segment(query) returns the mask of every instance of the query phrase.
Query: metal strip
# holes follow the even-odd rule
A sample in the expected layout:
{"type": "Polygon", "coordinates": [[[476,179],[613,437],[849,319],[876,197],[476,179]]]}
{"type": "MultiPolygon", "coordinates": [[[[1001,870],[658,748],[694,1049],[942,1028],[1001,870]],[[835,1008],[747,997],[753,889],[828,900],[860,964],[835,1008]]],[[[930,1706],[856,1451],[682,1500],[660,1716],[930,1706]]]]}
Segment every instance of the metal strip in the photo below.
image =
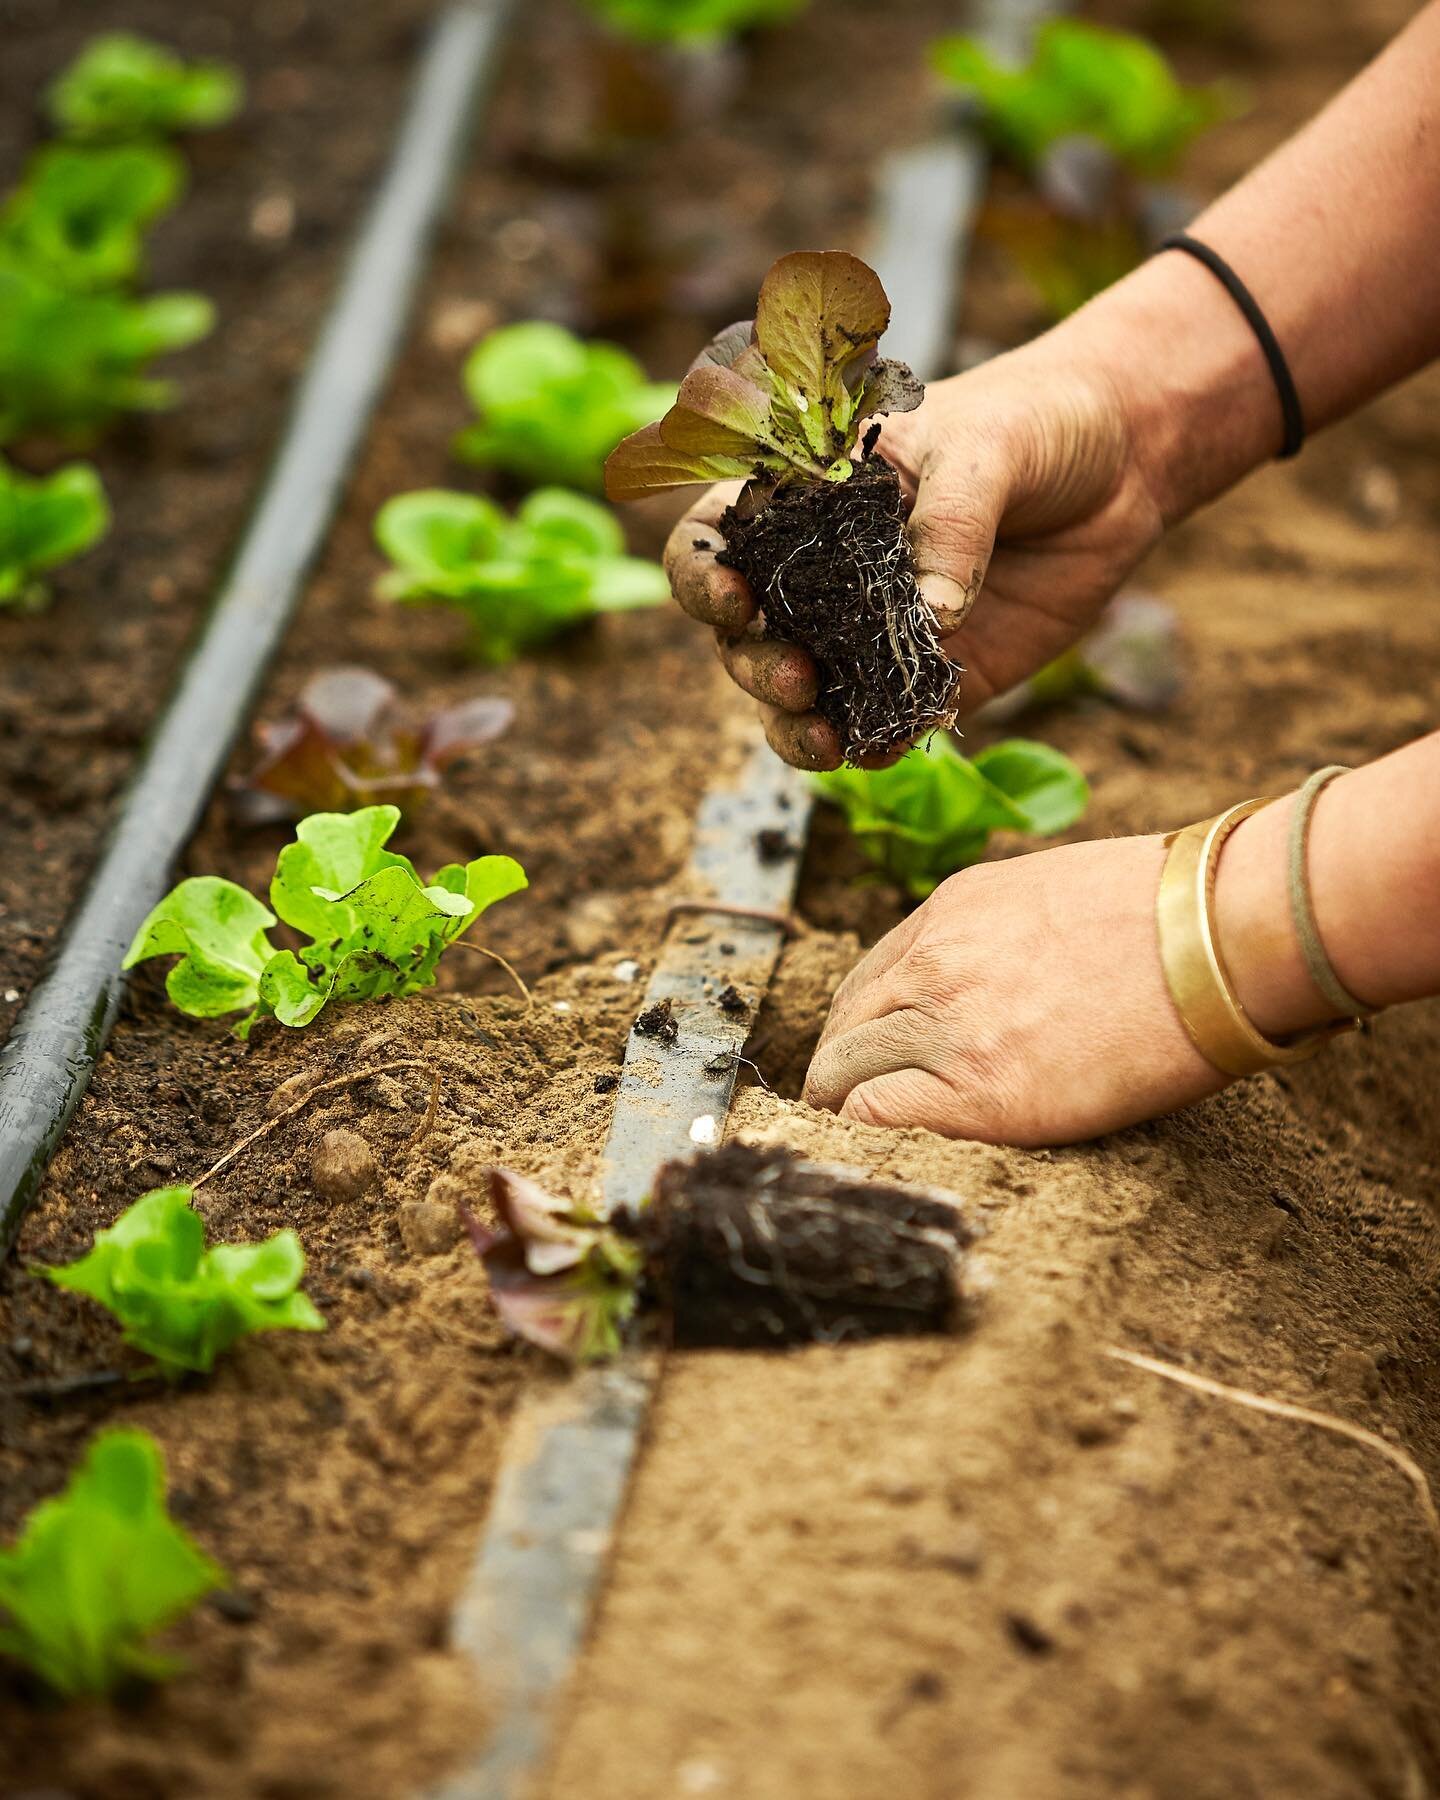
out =
{"type": "Polygon", "coordinates": [[[424,54],[392,157],[364,225],[246,533],[210,610],[204,632],[151,739],[119,811],[107,848],[65,930],[61,945],[0,1052],[0,1256],[7,1250],[42,1181],[46,1165],[77,1106],[117,1014],[123,989],[120,963],[139,925],[165,890],[172,867],[196,824],[320,548],[402,336],[430,245],[488,79],[512,0],[463,0],[443,14],[424,54]]]}
{"type": "MultiPolygon", "coordinates": [[[[549,1753],[557,1698],[582,1648],[660,1369],[655,1352],[634,1350],[606,1369],[587,1371],[560,1389],[549,1388],[523,1398],[507,1441],[489,1518],[471,1576],[454,1616],[453,1642],[473,1658],[490,1726],[487,1740],[472,1766],[432,1792],[432,1800],[516,1800],[549,1753]]],[[[612,1126],[603,1152],[602,1191],[608,1209],[640,1204],[660,1163],[722,1136],[741,1052],[784,942],[785,925],[725,911],[727,906],[785,913],[792,903],[812,800],[804,780],[760,745],[749,758],[738,783],[711,790],[699,809],[686,900],[713,901],[717,910],[684,914],[670,929],[644,997],[643,1010],[669,1001],[677,1031],[671,1044],[631,1029],[612,1126]],[[748,1001],[744,1013],[721,1006],[719,995],[732,984],[748,1001]]]]}

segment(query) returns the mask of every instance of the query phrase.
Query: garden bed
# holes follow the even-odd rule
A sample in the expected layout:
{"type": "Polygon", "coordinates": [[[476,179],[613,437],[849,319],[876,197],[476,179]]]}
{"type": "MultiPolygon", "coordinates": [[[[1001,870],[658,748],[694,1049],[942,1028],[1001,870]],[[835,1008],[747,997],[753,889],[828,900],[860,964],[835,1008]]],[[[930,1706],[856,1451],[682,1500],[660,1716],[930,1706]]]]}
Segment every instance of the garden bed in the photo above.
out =
{"type": "MultiPolygon", "coordinates": [[[[571,9],[556,5],[524,19],[408,350],[262,709],[276,716],[318,663],[367,661],[429,707],[482,692],[511,697],[517,718],[506,738],[473,758],[399,844],[424,867],[503,848],[523,861],[533,886],[495,912],[485,939],[519,966],[535,992],[530,1012],[480,959],[451,957],[435,999],[326,1016],[302,1035],[262,1028],[248,1048],[167,1008],[156,974],[143,971],[2,1284],[0,1388],[117,1366],[118,1340],[100,1313],[26,1275],[27,1262],[68,1258],[146,1187],[196,1177],[310,1081],[414,1061],[317,1097],[199,1190],[199,1207],[219,1237],[255,1237],[288,1223],[303,1237],[327,1335],[244,1347],[208,1383],[71,1397],[45,1405],[0,1392],[1,1534],[58,1484],[98,1425],[123,1420],[155,1433],[169,1459],[178,1515],[232,1573],[234,1589],[173,1634],[193,1672],[134,1710],[34,1711],[13,1679],[0,1686],[4,1781],[94,1796],[404,1794],[484,1731],[464,1664],[445,1649],[448,1612],[480,1526],[505,1416],[521,1384],[550,1374],[494,1326],[473,1254],[445,1240],[485,1164],[499,1159],[580,1195],[592,1174],[614,1100],[595,1081],[616,1068],[705,785],[739,762],[751,729],[702,636],[671,611],[613,621],[495,674],[462,665],[454,620],[372,605],[374,511],[396,491],[454,478],[446,447],[464,417],[458,362],[473,336],[500,319],[540,313],[625,335],[660,373],[753,296],[755,270],[794,242],[858,240],[865,220],[867,151],[852,144],[846,105],[821,79],[817,21],[758,45],[754,91],[738,99],[739,149],[717,199],[713,175],[730,122],[604,168],[565,167],[535,129],[585,45],[571,9]],[[379,1166],[375,1184],[346,1201],[322,1196],[311,1167],[322,1137],[344,1127],[364,1135],[379,1166]],[[671,308],[662,326],[641,332],[659,278],[627,248],[623,221],[663,189],[653,254],[671,308]],[[441,1078],[437,1119],[425,1129],[433,1069],[441,1078]],[[615,976],[626,958],[639,962],[641,980],[615,976]],[[791,157],[817,174],[793,181],[791,157]]],[[[37,881],[55,881],[55,907],[24,941],[37,951],[81,877],[110,793],[134,747],[126,740],[75,817],[39,796],[5,875],[33,915],[37,881]],[[38,822],[58,812],[65,844],[38,822]]],[[[935,4],[893,33],[861,5],[838,9],[843,45],[875,64],[879,133],[910,131],[908,76],[946,9],[935,4]]],[[[238,298],[212,344],[196,353],[181,410],[146,427],[146,442],[219,427],[220,393],[258,383],[238,298]],[[220,360],[215,391],[195,372],[206,355],[220,360]]],[[[20,627],[38,657],[104,690],[115,644],[86,641],[104,594],[86,581],[100,560],[77,570],[48,616],[20,627]]],[[[260,885],[284,832],[243,830],[218,802],[186,865],[260,885]]],[[[189,561],[187,625],[243,508],[241,478],[227,526],[212,491],[194,502],[215,515],[197,549],[186,514],[172,525],[189,561]]],[[[146,663],[151,706],[185,631],[179,628],[146,663]]],[[[330,14],[305,14],[317,61],[340,30],[330,14]]],[[[159,577],[174,552],[152,513],[144,527],[159,577]]],[[[126,618],[136,647],[152,627],[143,583],[126,618]]],[[[386,119],[365,122],[370,171],[384,150],[386,119]]],[[[96,745],[79,737],[72,766],[90,780],[96,745]]],[[[161,461],[151,494],[186,488],[161,461]]],[[[116,494],[121,519],[147,519],[138,498],[116,494]]],[[[638,528],[653,549],[664,526],[658,514],[638,528]]],[[[166,266],[167,278],[203,281],[205,270],[166,266]]],[[[22,958],[10,978],[23,992],[35,963],[22,958]]],[[[247,59],[239,26],[233,43],[202,44],[247,59]]],[[[374,53],[403,48],[395,22],[374,53]]],[[[269,438],[258,426],[253,482],[269,438]]],[[[135,444],[114,439],[117,469],[135,444]]],[[[69,43],[35,55],[52,67],[69,43]]]]}
{"type": "MultiPolygon", "coordinates": [[[[497,909],[484,934],[532,983],[530,1011],[480,959],[449,958],[435,997],[325,1015],[302,1035],[264,1027],[248,1048],[167,1008],[154,971],[143,972],[0,1289],[0,1536],[62,1479],[97,1426],[120,1419],[154,1432],[169,1458],[176,1512],[234,1580],[172,1635],[192,1672],[133,1708],[35,1709],[9,1675],[0,1684],[0,1786],[101,1800],[408,1797],[484,1736],[485,1708],[446,1637],[516,1395],[551,1372],[497,1329],[454,1209],[497,1159],[578,1197],[587,1193],[610,1117],[614,1073],[684,860],[701,790],[737,764],[750,727],[701,635],[671,611],[617,620],[494,674],[461,668],[452,619],[373,607],[370,520],[391,493],[447,478],[460,352],[487,322],[537,311],[626,336],[658,373],[676,370],[708,330],[745,311],[758,273],[780,249],[861,239],[869,158],[915,130],[915,66],[950,6],[830,4],[762,45],[730,121],[589,169],[549,129],[576,74],[578,26],[557,3],[527,13],[411,344],[262,709],[276,716],[318,662],[363,660],[429,704],[494,692],[517,704],[509,734],[474,757],[401,844],[423,866],[502,849],[525,863],[533,888],[497,909]],[[101,1313],[27,1276],[26,1262],[70,1257],[145,1187],[195,1177],[269,1120],[274,1127],[200,1190],[199,1207],[220,1238],[298,1229],[328,1333],[247,1344],[206,1383],[33,1402],[3,1388],[117,1365],[117,1339],[101,1313]],[[314,1154],[340,1128],[365,1138],[377,1169],[359,1193],[316,1184],[314,1154]],[[864,133],[835,67],[868,68],[864,133]],[[308,1086],[378,1070],[276,1119],[308,1086]]],[[[549,1791],[556,1794],[796,1796],[1415,1796],[1440,1780],[1440,1557],[1406,1483],[1371,1451],[1176,1389],[1102,1356],[1118,1344],[1386,1430],[1440,1477],[1440,1363],[1436,1351],[1439,1010],[1412,1008],[1319,1062],[1093,1148],[1024,1154],[839,1124],[795,1099],[828,996],[859,948],[900,915],[822,808],[800,902],[813,931],[788,949],[753,1052],[778,1093],[746,1092],[732,1122],[744,1135],[953,1192],[986,1235],[974,1256],[992,1283],[968,1336],[760,1357],[675,1353],[549,1791]]],[[[1096,786],[1084,836],[1172,825],[1322,764],[1376,755],[1432,723],[1440,656],[1428,607],[1440,483],[1433,375],[1276,469],[1182,533],[1147,577],[1181,609],[1189,686],[1164,720],[1082,708],[1042,724],[1096,786]]],[[[282,382],[256,379],[258,319],[294,368],[323,299],[330,243],[226,302],[218,337],[194,354],[183,408],[105,451],[130,529],[66,583],[53,613],[17,627],[16,687],[73,719],[77,681],[123,720],[115,659],[134,657],[152,707],[273,435],[282,382]],[[250,451],[195,472],[172,446],[242,428],[250,451]],[[150,596],[181,556],[186,572],[174,604],[150,596]]],[[[76,884],[133,737],[106,748],[99,734],[63,740],[65,793],[9,782],[21,828],[3,902],[31,922],[15,984],[76,884]]],[[[344,69],[332,130],[295,118],[294,179],[351,145],[354,199],[380,157],[415,7],[372,8],[373,42],[330,7],[276,6],[263,19],[301,19],[317,86],[344,69]]],[[[1348,73],[1392,18],[1320,44],[1298,6],[1256,22],[1246,60],[1263,112],[1217,138],[1201,175],[1223,181],[1348,73]]],[[[242,831],[217,803],[186,866],[259,884],[283,833],[242,831]]],[[[964,330],[1011,336],[1027,302],[982,261],[964,330]]],[[[231,39],[191,47],[262,55],[237,9],[231,39]]],[[[3,745],[33,759],[35,718],[3,745]]],[[[197,281],[177,239],[165,276],[197,281]]],[[[63,54],[35,33],[35,75],[63,54]]],[[[178,232],[212,181],[200,166],[178,232]]]]}

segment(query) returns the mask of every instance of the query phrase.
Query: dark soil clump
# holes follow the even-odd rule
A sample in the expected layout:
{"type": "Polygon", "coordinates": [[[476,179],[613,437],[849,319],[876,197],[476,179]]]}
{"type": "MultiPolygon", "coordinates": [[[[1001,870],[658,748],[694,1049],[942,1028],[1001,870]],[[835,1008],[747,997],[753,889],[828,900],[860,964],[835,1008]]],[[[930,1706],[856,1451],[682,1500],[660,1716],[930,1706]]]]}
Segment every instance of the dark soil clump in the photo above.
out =
{"type": "Polygon", "coordinates": [[[718,560],[742,572],[762,603],[767,633],[800,645],[814,657],[821,675],[816,710],[838,731],[847,761],[887,754],[931,730],[953,724],[960,668],[942,650],[934,617],[920,593],[905,527],[905,509],[898,476],[892,465],[878,455],[861,464],[850,480],[783,487],[765,501],[752,486],[719,524],[728,546],[718,560]]]}
{"type": "Polygon", "coordinates": [[[678,1022],[673,1015],[672,1003],[668,998],[644,1009],[635,1020],[633,1029],[637,1035],[652,1038],[666,1046],[672,1045],[677,1041],[679,1030],[678,1022]]]}
{"type": "Polygon", "coordinates": [[[651,1202],[635,1227],[646,1250],[649,1269],[676,1344],[691,1347],[775,1348],[790,1345],[953,1330],[961,1311],[957,1280],[960,1254],[974,1235],[953,1204],[937,1195],[805,1161],[787,1150],[738,1143],[661,1168],[651,1202]]]}

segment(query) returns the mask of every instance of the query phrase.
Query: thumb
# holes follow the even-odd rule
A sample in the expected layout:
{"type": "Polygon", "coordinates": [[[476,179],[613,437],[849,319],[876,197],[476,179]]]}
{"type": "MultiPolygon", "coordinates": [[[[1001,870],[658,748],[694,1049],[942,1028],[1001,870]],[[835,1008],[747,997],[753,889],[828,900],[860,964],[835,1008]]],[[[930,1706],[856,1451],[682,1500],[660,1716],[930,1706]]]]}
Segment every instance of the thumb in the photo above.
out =
{"type": "Polygon", "coordinates": [[[972,446],[952,440],[931,449],[922,466],[908,528],[920,591],[935,613],[942,637],[956,632],[972,608],[984,582],[1006,500],[1006,487],[999,470],[976,455],[972,446]]]}

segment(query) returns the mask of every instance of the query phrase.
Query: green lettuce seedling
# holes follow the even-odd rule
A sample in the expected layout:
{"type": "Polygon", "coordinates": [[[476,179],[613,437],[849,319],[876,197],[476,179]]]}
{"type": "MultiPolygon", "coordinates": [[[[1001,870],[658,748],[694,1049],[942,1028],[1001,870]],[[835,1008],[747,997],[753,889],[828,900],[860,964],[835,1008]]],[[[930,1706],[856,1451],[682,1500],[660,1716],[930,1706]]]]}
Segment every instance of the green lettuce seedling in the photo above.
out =
{"type": "Polygon", "coordinates": [[[598,491],[603,485],[603,460],[627,434],[657,419],[675,401],[675,385],[650,383],[640,365],[622,349],[606,343],[585,342],[559,325],[539,321],[514,324],[489,333],[471,352],[464,367],[464,385],[479,419],[456,438],[458,455],[481,466],[505,469],[533,485],[548,484],[598,491]]]}
{"type": "Polygon", "coordinates": [[[109,507],[97,471],[87,463],[71,463],[47,477],[31,478],[13,469],[0,456],[0,606],[33,611],[44,604],[48,596],[40,575],[84,553],[106,532],[110,521],[109,507]]]}
{"type": "Polygon", "coordinates": [[[149,1647],[150,1637],[188,1612],[206,1593],[225,1585],[225,1574],[167,1513],[163,1456],[152,1438],[139,1430],[115,1429],[98,1435],[63,1493],[32,1508],[15,1543],[0,1553],[0,1652],[21,1662],[62,1695],[105,1694],[128,1678],[161,1679],[176,1673],[183,1665],[149,1647]]]}
{"type": "Polygon", "coordinates": [[[111,1227],[98,1233],[91,1251],[74,1263],[41,1271],[56,1285],[90,1297],[111,1312],[122,1326],[125,1341],[154,1358],[160,1372],[173,1380],[187,1371],[210,1372],[217,1357],[245,1335],[272,1330],[320,1331],[326,1322],[299,1286],[305,1271],[305,1255],[295,1231],[283,1228],[262,1243],[218,1245],[206,1250],[204,1222],[192,1207],[192,1189],[179,1186],[148,1192],[128,1208],[111,1227]]]}
{"type": "Polygon", "coordinates": [[[878,277],[860,259],[843,252],[795,252],[776,261],[762,283],[755,320],[731,327],[710,343],[682,382],[676,403],[662,419],[627,438],[607,460],[606,485],[610,499],[624,502],[673,486],[765,475],[780,483],[802,480],[844,481],[854,473],[854,454],[862,426],[877,415],[912,410],[923,399],[923,386],[902,363],[877,358],[876,346],[889,321],[889,303],[878,277]]]}
{"type": "Polygon", "coordinates": [[[271,1016],[296,1029],[310,1023],[330,1001],[349,1002],[410,994],[433,984],[440,956],[489,906],[529,885],[519,864],[507,856],[489,856],[440,868],[429,885],[422,884],[410,860],[383,848],[401,819],[398,807],[378,804],[349,814],[320,813],[301,821],[294,842],[280,852],[269,892],[273,913],[245,889],[219,877],[194,877],[181,882],[153,910],[140,928],[125,960],[126,969],[155,956],[178,956],[165,985],[176,1007],[193,1017],[210,1018],[245,1010],[235,1035],[246,1038],[256,1019],[271,1016]],[[267,935],[278,918],[310,940],[299,952],[275,949],[267,935]]]}
{"type": "Polygon", "coordinates": [[[0,208],[0,248],[56,286],[72,292],[92,292],[132,282],[141,270],[144,230],[176,203],[183,186],[183,165],[175,153],[163,146],[137,144],[105,148],[60,144],[39,151],[27,167],[22,182],[0,208]]]}
{"type": "Polygon", "coordinates": [[[185,61],[161,45],[129,33],[111,33],[93,38],[47,91],[46,104],[52,122],[67,137],[116,142],[211,128],[227,123],[240,108],[244,87],[237,69],[218,61],[185,61]]]}
{"type": "Polygon", "coordinates": [[[844,768],[810,777],[818,794],[839,806],[868,859],[919,899],[931,893],[950,873],[980,860],[992,831],[1004,829],[1046,836],[1064,830],[1081,818],[1088,800],[1088,785],[1079,770],[1062,754],[1039,743],[1017,739],[995,744],[967,760],[947,737],[938,736],[884,770],[844,768]]]}
{"type": "Polygon", "coordinates": [[[593,501],[558,489],[540,489],[526,498],[512,519],[488,499],[448,490],[425,490],[396,497],[382,507],[375,521],[376,540],[395,567],[377,583],[377,594],[388,601],[452,604],[468,617],[472,655],[495,665],[601,613],[661,605],[669,598],[668,582],[658,565],[624,554],[624,534],[611,513],[593,501]]]}
{"type": "Polygon", "coordinates": [[[88,437],[120,412],[157,410],[173,403],[174,383],[149,376],[147,366],[155,357],[191,344],[211,330],[214,314],[210,301],[197,294],[177,292],[134,298],[115,292],[82,294],[69,292],[17,258],[0,249],[0,444],[31,430],[54,431],[72,438],[88,437]]]}
{"type": "Polygon", "coordinates": [[[584,0],[587,8],[614,32],[643,42],[674,43],[715,42],[755,28],[786,22],[803,10],[808,0],[584,0]]]}
{"type": "Polygon", "coordinates": [[[1061,18],[1046,22],[1037,31],[1030,63],[1017,69],[996,60],[980,41],[966,36],[948,36],[932,46],[932,61],[941,74],[978,102],[980,127],[997,151],[1030,173],[1053,146],[1071,137],[1097,140],[1132,173],[1151,177],[1171,172],[1188,143],[1200,132],[1233,110],[1233,95],[1226,86],[1188,87],[1179,82],[1160,51],[1140,37],[1081,21],[1061,18]]]}

